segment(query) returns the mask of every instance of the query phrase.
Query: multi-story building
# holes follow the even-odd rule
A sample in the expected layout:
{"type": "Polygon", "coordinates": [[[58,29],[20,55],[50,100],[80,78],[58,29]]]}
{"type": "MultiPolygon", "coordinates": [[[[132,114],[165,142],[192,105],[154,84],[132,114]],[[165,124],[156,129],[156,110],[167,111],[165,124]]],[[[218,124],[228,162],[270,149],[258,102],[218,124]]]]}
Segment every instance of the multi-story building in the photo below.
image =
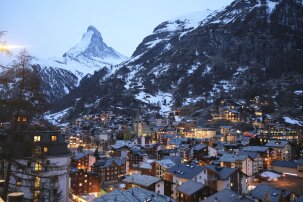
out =
{"type": "Polygon", "coordinates": [[[242,174],[239,169],[235,168],[222,167],[213,165],[206,165],[205,167],[207,171],[207,180],[206,184],[213,189],[217,191],[219,191],[223,190],[227,188],[239,194],[247,193],[246,192],[246,179],[245,175],[242,174]]]}
{"type": "Polygon", "coordinates": [[[187,138],[199,138],[197,139],[211,138],[215,136],[216,134],[216,130],[213,128],[205,128],[197,127],[193,127],[189,130],[185,130],[182,135],[187,138]]]}
{"type": "Polygon", "coordinates": [[[122,181],[122,182],[126,184],[126,187],[127,189],[140,186],[138,187],[144,188],[148,190],[153,191],[158,194],[164,195],[164,182],[161,178],[153,177],[155,176],[144,175],[137,173],[132,173],[134,174],[125,177],[122,181]]]}
{"type": "Polygon", "coordinates": [[[73,155],[72,159],[71,157],[71,166],[75,168],[81,169],[85,169],[89,171],[91,171],[91,168],[96,161],[96,157],[90,154],[88,154],[81,152],[76,152],[73,155]]]}
{"type": "Polygon", "coordinates": [[[164,179],[168,169],[174,166],[175,166],[176,163],[173,161],[169,159],[161,159],[163,160],[158,160],[153,162],[152,165],[153,173],[154,173],[156,177],[164,179]]]}
{"type": "Polygon", "coordinates": [[[95,172],[85,170],[81,169],[73,168],[70,171],[70,188],[72,189],[72,193],[76,195],[85,194],[90,194],[99,192],[100,188],[100,184],[99,182],[97,173],[95,172]]]}
{"type": "Polygon", "coordinates": [[[267,144],[265,146],[269,148],[270,150],[270,154],[271,160],[281,160],[288,161],[292,160],[291,147],[291,146],[287,140],[269,140],[267,144]]]}
{"type": "Polygon", "coordinates": [[[24,192],[24,200],[37,201],[67,201],[68,197],[68,184],[69,172],[68,172],[70,161],[69,153],[67,148],[67,144],[63,135],[55,131],[48,132],[37,131],[33,132],[23,132],[24,141],[35,149],[32,153],[24,154],[24,157],[16,160],[12,163],[11,174],[9,180],[9,192],[24,192]]]}
{"type": "Polygon", "coordinates": [[[233,127],[234,126],[220,126],[220,133],[226,135],[228,135],[231,131],[233,127]]]}
{"type": "Polygon", "coordinates": [[[219,159],[221,167],[237,168],[241,170],[244,173],[249,176],[253,175],[253,160],[247,155],[232,154],[226,153],[219,159]]]}
{"type": "Polygon", "coordinates": [[[100,160],[99,160],[93,165],[92,170],[97,173],[99,180],[100,183],[103,184],[107,184],[111,183],[116,182],[124,176],[128,174],[129,172],[129,166],[128,161],[125,160],[127,159],[119,158],[113,158],[109,159],[105,158],[100,160]]]}
{"type": "Polygon", "coordinates": [[[130,152],[128,156],[129,162],[130,169],[131,168],[137,168],[139,167],[139,163],[142,162],[143,162],[143,160],[148,158],[148,156],[144,151],[137,149],[133,149],[131,150],[130,151],[130,152]]]}
{"type": "Polygon", "coordinates": [[[207,185],[190,180],[188,180],[188,181],[182,184],[181,186],[177,187],[178,199],[179,202],[193,202],[200,201],[212,194],[215,191],[210,188],[207,185]]]}
{"type": "Polygon", "coordinates": [[[178,195],[176,189],[181,185],[189,180],[191,180],[204,184],[207,182],[207,173],[205,168],[204,167],[193,164],[187,164],[179,163],[174,166],[168,169],[166,174],[165,179],[171,182],[172,184],[172,188],[171,186],[172,193],[171,197],[175,199],[179,196],[178,195]]]}
{"type": "Polygon", "coordinates": [[[250,153],[256,153],[260,155],[260,156],[263,160],[263,165],[264,169],[265,169],[269,168],[270,164],[270,158],[271,160],[269,148],[264,146],[249,146],[241,148],[241,152],[242,151],[250,153]]]}

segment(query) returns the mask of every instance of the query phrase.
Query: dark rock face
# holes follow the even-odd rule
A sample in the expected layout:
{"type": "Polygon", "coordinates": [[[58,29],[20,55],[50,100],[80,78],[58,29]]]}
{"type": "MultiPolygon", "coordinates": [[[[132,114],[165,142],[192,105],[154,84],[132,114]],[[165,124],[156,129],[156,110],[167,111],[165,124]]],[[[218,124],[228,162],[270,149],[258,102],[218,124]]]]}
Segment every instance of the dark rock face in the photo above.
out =
{"type": "Polygon", "coordinates": [[[48,101],[51,103],[55,102],[57,100],[67,94],[78,85],[78,78],[72,73],[71,72],[61,68],[55,68],[51,67],[47,68],[41,68],[40,65],[33,65],[33,67],[32,67],[37,74],[41,77],[42,83],[42,91],[48,101]]]}
{"type": "Polygon", "coordinates": [[[291,0],[276,1],[256,0],[251,1],[237,0],[220,12],[214,13],[207,17],[197,28],[190,30],[182,29],[182,21],[176,22],[180,28],[174,32],[160,31],[170,22],[165,22],[159,25],[151,36],[146,37],[136,50],[132,56],[137,59],[125,64],[130,70],[135,66],[139,66],[139,70],[137,70],[131,81],[131,85],[136,86],[141,80],[147,92],[154,92],[160,90],[166,92],[173,91],[175,100],[176,98],[198,96],[203,94],[212,89],[213,86],[222,80],[231,80],[239,67],[246,67],[257,74],[266,74],[267,78],[276,77],[280,77],[283,73],[290,72],[302,72],[302,43],[303,35],[302,31],[303,25],[303,9],[302,2],[291,0]],[[156,39],[161,41],[151,48],[147,48],[147,44],[156,39]],[[296,59],[291,66],[287,66],[285,62],[290,58],[296,59]],[[155,74],[160,68],[162,73],[155,74]],[[170,46],[169,50],[164,48],[170,46]]]}

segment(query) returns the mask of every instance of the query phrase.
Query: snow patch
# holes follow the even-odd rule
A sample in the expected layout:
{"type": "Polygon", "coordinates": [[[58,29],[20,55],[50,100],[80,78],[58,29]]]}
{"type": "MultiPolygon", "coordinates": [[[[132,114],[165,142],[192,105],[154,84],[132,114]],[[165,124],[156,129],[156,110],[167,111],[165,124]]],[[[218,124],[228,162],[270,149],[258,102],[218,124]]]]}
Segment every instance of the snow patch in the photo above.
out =
{"type": "Polygon", "coordinates": [[[287,123],[294,125],[303,126],[303,122],[289,117],[283,117],[284,121],[287,123]]]}
{"type": "Polygon", "coordinates": [[[51,114],[49,113],[44,115],[44,118],[54,125],[59,125],[61,121],[61,120],[68,112],[71,108],[66,108],[68,109],[65,109],[59,112],[51,114]]]}
{"type": "Polygon", "coordinates": [[[293,92],[297,95],[302,95],[303,94],[303,90],[297,90],[293,92]]]}
{"type": "Polygon", "coordinates": [[[272,13],[276,7],[279,3],[280,2],[275,2],[268,0],[267,3],[267,12],[269,15],[272,14],[272,13]]]}
{"type": "Polygon", "coordinates": [[[172,109],[172,104],[173,99],[172,98],[172,94],[168,93],[159,92],[155,95],[149,94],[142,91],[138,94],[136,95],[136,99],[140,100],[143,102],[150,104],[156,105],[160,107],[161,108],[161,112],[162,114],[166,114],[170,112],[172,109]]]}

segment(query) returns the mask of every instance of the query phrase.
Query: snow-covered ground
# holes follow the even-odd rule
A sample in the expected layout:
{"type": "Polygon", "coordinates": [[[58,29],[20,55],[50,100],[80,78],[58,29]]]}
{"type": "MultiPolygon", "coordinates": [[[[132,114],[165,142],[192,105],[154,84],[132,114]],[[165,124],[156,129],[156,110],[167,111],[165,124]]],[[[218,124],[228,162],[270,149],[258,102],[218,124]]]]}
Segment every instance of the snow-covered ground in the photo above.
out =
{"type": "Polygon", "coordinates": [[[303,121],[298,120],[288,117],[283,117],[285,122],[293,125],[303,126],[303,121]]]}
{"type": "Polygon", "coordinates": [[[47,113],[45,114],[44,118],[54,125],[59,125],[61,121],[62,118],[67,114],[70,109],[71,108],[66,108],[68,109],[65,109],[59,112],[53,114],[47,113]]]}
{"type": "Polygon", "coordinates": [[[161,108],[161,112],[162,114],[166,114],[170,112],[172,109],[172,95],[169,93],[158,92],[156,95],[152,95],[144,92],[143,91],[136,95],[136,99],[143,101],[143,102],[155,105],[157,105],[161,108]]]}
{"type": "Polygon", "coordinates": [[[303,94],[303,90],[297,90],[293,92],[297,95],[302,95],[303,94]]]}

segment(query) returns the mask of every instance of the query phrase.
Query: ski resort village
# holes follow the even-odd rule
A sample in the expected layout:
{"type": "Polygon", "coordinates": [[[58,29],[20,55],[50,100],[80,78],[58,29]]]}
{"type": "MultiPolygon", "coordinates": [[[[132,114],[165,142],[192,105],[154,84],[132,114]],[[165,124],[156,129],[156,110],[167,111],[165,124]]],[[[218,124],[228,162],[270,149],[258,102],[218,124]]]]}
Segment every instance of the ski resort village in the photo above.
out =
{"type": "Polygon", "coordinates": [[[174,0],[145,2],[149,7],[134,0],[126,0],[130,4],[101,1],[81,2],[62,1],[55,3],[51,1],[40,2],[36,1],[5,0],[1,4],[15,15],[11,16],[5,11],[0,18],[0,201],[15,202],[303,202],[303,0],[190,0],[183,2],[174,0]],[[55,50],[61,47],[66,51],[60,56],[46,58],[38,52],[55,50]],[[33,44],[20,47],[10,42],[27,37],[33,44]],[[111,43],[121,50],[136,42],[130,53],[123,54],[107,44],[111,43]],[[47,45],[46,49],[34,50],[41,36],[47,45]],[[129,12],[113,17],[117,8],[129,12]],[[124,41],[120,48],[114,41],[119,39],[124,41]],[[137,36],[147,25],[147,34],[142,31],[142,38],[137,36]],[[57,41],[51,37],[62,37],[65,41],[57,41]],[[149,24],[149,18],[158,20],[149,24]],[[152,17],[146,17],[152,10],[152,17]],[[75,34],[78,43],[73,42],[75,34]],[[25,15],[27,9],[32,11],[25,15]]]}

